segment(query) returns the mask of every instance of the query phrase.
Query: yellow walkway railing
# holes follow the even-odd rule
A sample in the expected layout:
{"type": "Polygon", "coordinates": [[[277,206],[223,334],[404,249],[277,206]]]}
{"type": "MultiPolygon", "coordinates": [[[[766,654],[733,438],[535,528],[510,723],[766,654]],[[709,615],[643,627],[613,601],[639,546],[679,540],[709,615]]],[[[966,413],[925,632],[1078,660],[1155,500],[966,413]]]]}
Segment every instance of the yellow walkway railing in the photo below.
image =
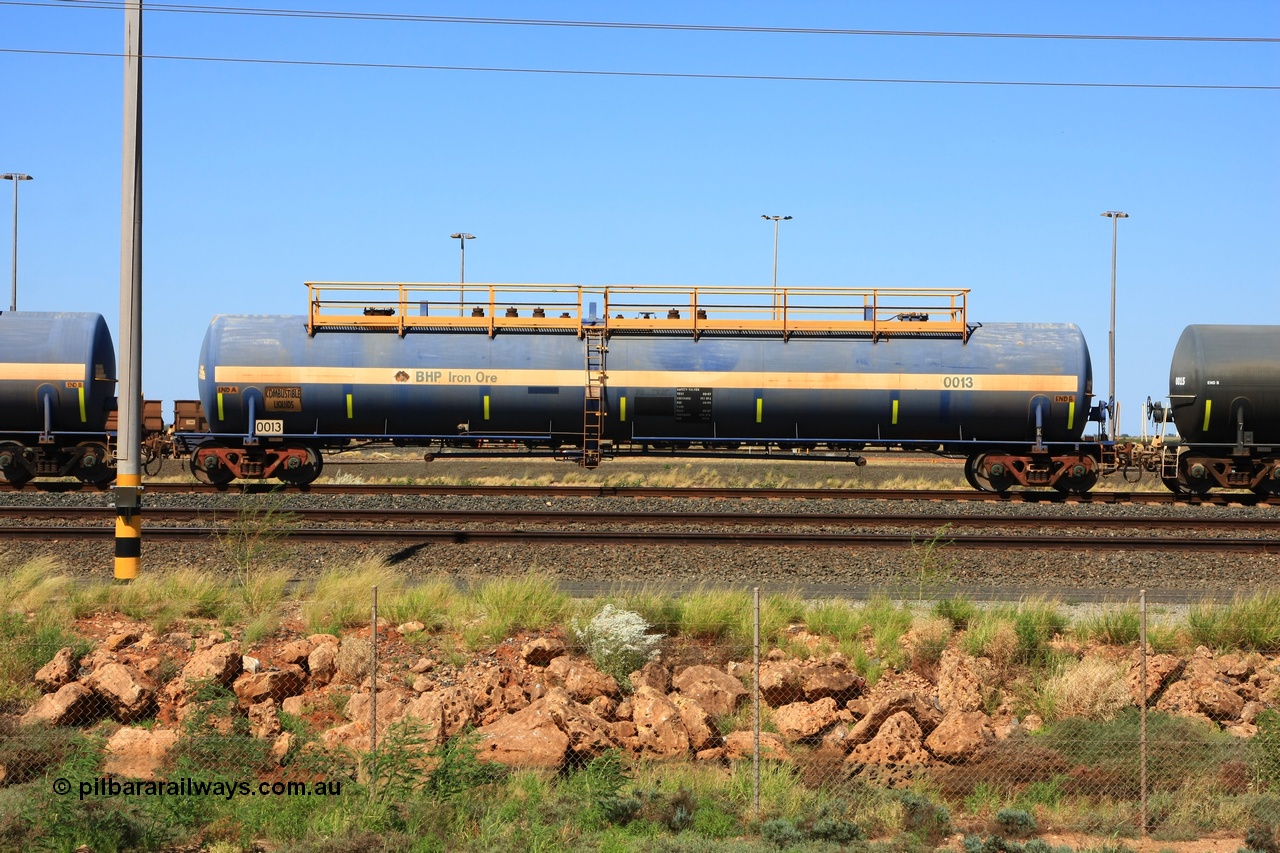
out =
{"type": "Polygon", "coordinates": [[[808,287],[804,288],[655,286],[635,285],[609,286],[502,284],[309,282],[308,333],[328,327],[361,328],[394,330],[401,334],[416,328],[485,330],[491,336],[505,328],[569,329],[581,334],[584,326],[603,327],[606,334],[627,331],[684,331],[696,337],[706,332],[731,331],[770,332],[786,337],[798,333],[841,332],[878,338],[899,335],[952,335],[968,339],[967,289],[808,287]]]}

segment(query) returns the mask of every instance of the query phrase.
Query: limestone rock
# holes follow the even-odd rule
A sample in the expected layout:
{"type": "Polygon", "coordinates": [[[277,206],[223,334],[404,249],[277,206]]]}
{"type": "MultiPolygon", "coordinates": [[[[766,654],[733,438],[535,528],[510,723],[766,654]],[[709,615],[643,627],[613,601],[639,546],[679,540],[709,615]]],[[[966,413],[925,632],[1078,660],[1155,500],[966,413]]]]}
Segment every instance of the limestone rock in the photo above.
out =
{"type": "Polygon", "coordinates": [[[71,648],[66,647],[59,650],[52,659],[38,670],[34,677],[34,682],[42,693],[53,693],[75,680],[78,668],[71,648]]]}
{"type": "Polygon", "coordinates": [[[782,738],[789,743],[813,738],[837,721],[837,700],[829,696],[814,702],[795,702],[777,708],[773,714],[773,719],[782,738]]]}
{"type": "Polygon", "coordinates": [[[944,713],[979,711],[983,706],[981,679],[978,674],[975,659],[961,651],[951,649],[943,650],[939,667],[937,691],[939,705],[944,713]]]}
{"type": "Polygon", "coordinates": [[[646,685],[640,688],[632,698],[632,712],[631,719],[637,730],[636,738],[639,746],[644,753],[659,757],[670,757],[686,755],[690,748],[690,739],[679,708],[666,697],[646,685]]]}
{"type": "Polygon", "coordinates": [[[170,752],[178,741],[178,732],[166,729],[144,729],[125,726],[116,731],[106,742],[102,772],[110,775],[142,780],[154,780],[170,752]]]}
{"type": "Polygon", "coordinates": [[[52,726],[64,726],[87,725],[97,720],[105,710],[101,701],[92,690],[79,682],[71,682],[53,693],[43,695],[20,719],[22,725],[41,723],[52,726]]]}
{"type": "Polygon", "coordinates": [[[679,693],[692,699],[702,706],[713,719],[731,715],[748,700],[749,693],[740,681],[715,667],[706,665],[689,666],[680,672],[673,680],[673,686],[679,693]]]}
{"type": "Polygon", "coordinates": [[[157,693],[157,687],[154,681],[134,667],[117,663],[111,663],[96,669],[83,683],[105,702],[111,714],[121,721],[127,723],[145,716],[154,709],[157,693]]]}
{"type": "Polygon", "coordinates": [[[950,763],[961,763],[968,760],[983,747],[995,739],[994,727],[990,718],[981,710],[967,711],[954,710],[947,713],[925,741],[925,746],[937,757],[950,763]]]}
{"type": "Polygon", "coordinates": [[[536,639],[524,644],[520,651],[521,659],[531,666],[547,666],[553,659],[566,655],[566,647],[564,642],[556,638],[544,638],[536,639]]]}
{"type": "Polygon", "coordinates": [[[845,760],[846,766],[875,765],[884,766],[923,765],[929,763],[929,755],[923,748],[924,735],[920,725],[908,711],[898,711],[888,718],[870,741],[856,745],[845,760]]]}

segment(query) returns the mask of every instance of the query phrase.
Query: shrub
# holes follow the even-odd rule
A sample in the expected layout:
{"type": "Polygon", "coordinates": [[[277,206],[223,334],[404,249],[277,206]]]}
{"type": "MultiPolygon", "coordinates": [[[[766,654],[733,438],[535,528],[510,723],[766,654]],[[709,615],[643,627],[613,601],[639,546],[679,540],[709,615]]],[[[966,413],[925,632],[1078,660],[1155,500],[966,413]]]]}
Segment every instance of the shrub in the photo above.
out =
{"type": "Polygon", "coordinates": [[[997,812],[994,819],[1004,832],[1015,837],[1025,837],[1035,834],[1038,828],[1037,823],[1033,815],[1023,809],[1005,808],[997,812]]]}
{"type": "Polygon", "coordinates": [[[763,839],[781,849],[799,844],[804,840],[802,833],[798,830],[793,822],[784,818],[778,818],[766,822],[761,825],[760,832],[763,839]]]}
{"type": "Polygon", "coordinates": [[[916,835],[924,842],[935,845],[951,832],[950,812],[945,805],[936,804],[924,796],[910,792],[904,792],[901,797],[903,809],[903,830],[916,835]]]}
{"type": "Polygon", "coordinates": [[[1251,739],[1250,744],[1256,774],[1259,779],[1273,785],[1280,782],[1280,712],[1269,709],[1261,712],[1256,718],[1257,734],[1251,739]]]}
{"type": "Polygon", "coordinates": [[[607,603],[597,614],[584,624],[574,619],[570,631],[582,648],[588,653],[599,670],[614,677],[620,685],[629,685],[628,676],[653,657],[662,635],[648,633],[650,626],[638,613],[619,609],[607,603]]]}

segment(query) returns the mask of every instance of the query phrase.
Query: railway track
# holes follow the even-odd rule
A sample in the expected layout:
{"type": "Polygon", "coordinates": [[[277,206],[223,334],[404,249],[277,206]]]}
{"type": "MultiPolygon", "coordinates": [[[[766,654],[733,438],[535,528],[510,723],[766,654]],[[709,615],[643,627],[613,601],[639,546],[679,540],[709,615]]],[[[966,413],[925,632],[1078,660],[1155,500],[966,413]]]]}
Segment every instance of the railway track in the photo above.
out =
{"type": "MultiPolygon", "coordinates": [[[[874,513],[701,512],[536,510],[453,510],[310,508],[260,510],[169,507],[145,508],[144,517],[148,522],[185,523],[207,522],[217,519],[225,523],[251,516],[266,517],[273,514],[289,527],[300,521],[310,523],[402,526],[424,524],[579,525],[593,527],[604,525],[681,525],[697,527],[721,526],[848,527],[903,527],[935,532],[943,527],[960,528],[1031,530],[1042,528],[1097,531],[1126,529],[1217,532],[1246,530],[1259,535],[1280,533],[1280,516],[1247,518],[1144,516],[1025,516],[968,514],[874,513]]],[[[0,507],[0,517],[54,520],[98,518],[105,522],[115,518],[113,507],[0,507]]]]}
{"type": "MultiPolygon", "coordinates": [[[[972,490],[777,488],[668,487],[658,486],[563,485],[546,486],[313,484],[301,488],[275,483],[234,484],[220,488],[205,483],[145,483],[145,493],[153,495],[299,493],[338,496],[387,496],[590,497],[748,500],[812,500],[949,501],[1007,503],[1100,505],[1117,504],[1232,506],[1280,506],[1280,495],[1262,496],[1249,492],[1212,492],[1202,495],[1176,494],[1165,492],[1092,492],[1078,495],[1047,491],[1015,491],[995,493],[972,490]]],[[[0,483],[0,492],[33,493],[102,492],[110,490],[71,481],[37,481],[18,488],[0,483]]]]}
{"type": "MultiPolygon", "coordinates": [[[[960,549],[1008,549],[1096,551],[1139,551],[1280,554],[1280,518],[1039,517],[899,514],[674,513],[634,512],[300,509],[273,515],[278,524],[272,532],[297,541],[453,543],[542,543],[572,545],[633,545],[742,546],[909,548],[932,542],[960,549]],[[1135,529],[1172,531],[1164,536],[1125,534],[1135,529]],[[860,528],[907,528],[877,534],[860,528]],[[688,529],[677,531],[655,529],[679,525],[688,529]],[[761,528],[809,528],[803,532],[761,528]],[[981,531],[955,533],[954,529],[981,531]]],[[[22,519],[3,526],[4,537],[15,539],[106,539],[114,536],[112,508],[0,507],[0,519],[22,519]],[[98,524],[29,524],[29,520],[77,520],[99,518],[98,524]]],[[[147,512],[146,536],[165,541],[194,541],[225,536],[247,517],[243,511],[158,507],[147,512]]]]}

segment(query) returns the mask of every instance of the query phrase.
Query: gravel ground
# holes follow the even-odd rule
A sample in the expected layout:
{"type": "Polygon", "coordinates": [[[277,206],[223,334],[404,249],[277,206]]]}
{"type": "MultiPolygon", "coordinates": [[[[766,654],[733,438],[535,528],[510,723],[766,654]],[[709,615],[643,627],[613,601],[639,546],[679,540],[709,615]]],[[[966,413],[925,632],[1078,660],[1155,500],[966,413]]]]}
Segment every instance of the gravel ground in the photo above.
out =
{"type": "MultiPolygon", "coordinates": [[[[404,547],[382,543],[363,546],[279,542],[270,544],[300,580],[360,558],[383,557],[411,579],[443,573],[464,579],[480,579],[535,568],[559,577],[570,590],[593,593],[621,585],[658,584],[680,590],[698,585],[761,586],[763,590],[799,589],[810,595],[863,594],[873,590],[920,590],[924,548],[855,550],[846,548],[730,547],[432,544],[404,547]]],[[[925,581],[926,594],[956,591],[999,598],[1043,593],[1069,601],[1128,600],[1144,587],[1152,601],[1228,596],[1272,587],[1280,566],[1280,555],[1126,553],[1108,552],[979,551],[942,548],[935,551],[933,569],[925,581]]],[[[773,459],[709,463],[699,460],[631,460],[610,462],[591,473],[565,463],[485,460],[420,462],[403,459],[327,466],[325,474],[368,481],[409,477],[477,483],[500,477],[549,482],[672,485],[671,477],[694,472],[694,484],[815,486],[834,480],[862,487],[899,480],[954,483],[959,465],[925,456],[918,461],[874,460],[866,467],[773,459]]],[[[981,502],[771,501],[760,502],[653,499],[648,510],[678,512],[771,512],[968,514],[1215,517],[1280,517],[1280,508],[992,503],[981,502]]],[[[295,493],[286,496],[229,494],[146,497],[145,506],[181,506],[235,511],[247,501],[279,510],[337,505],[354,508],[617,510],[635,508],[632,499],[605,498],[351,497],[341,498],[295,493]]],[[[12,564],[40,555],[52,556],[75,575],[109,577],[112,570],[111,544],[57,539],[56,534],[46,541],[0,543],[5,562],[12,564]]],[[[230,572],[227,550],[221,543],[146,543],[144,522],[144,571],[182,565],[230,572]]],[[[110,492],[54,494],[28,492],[4,495],[0,502],[9,505],[113,505],[110,492]]]]}

